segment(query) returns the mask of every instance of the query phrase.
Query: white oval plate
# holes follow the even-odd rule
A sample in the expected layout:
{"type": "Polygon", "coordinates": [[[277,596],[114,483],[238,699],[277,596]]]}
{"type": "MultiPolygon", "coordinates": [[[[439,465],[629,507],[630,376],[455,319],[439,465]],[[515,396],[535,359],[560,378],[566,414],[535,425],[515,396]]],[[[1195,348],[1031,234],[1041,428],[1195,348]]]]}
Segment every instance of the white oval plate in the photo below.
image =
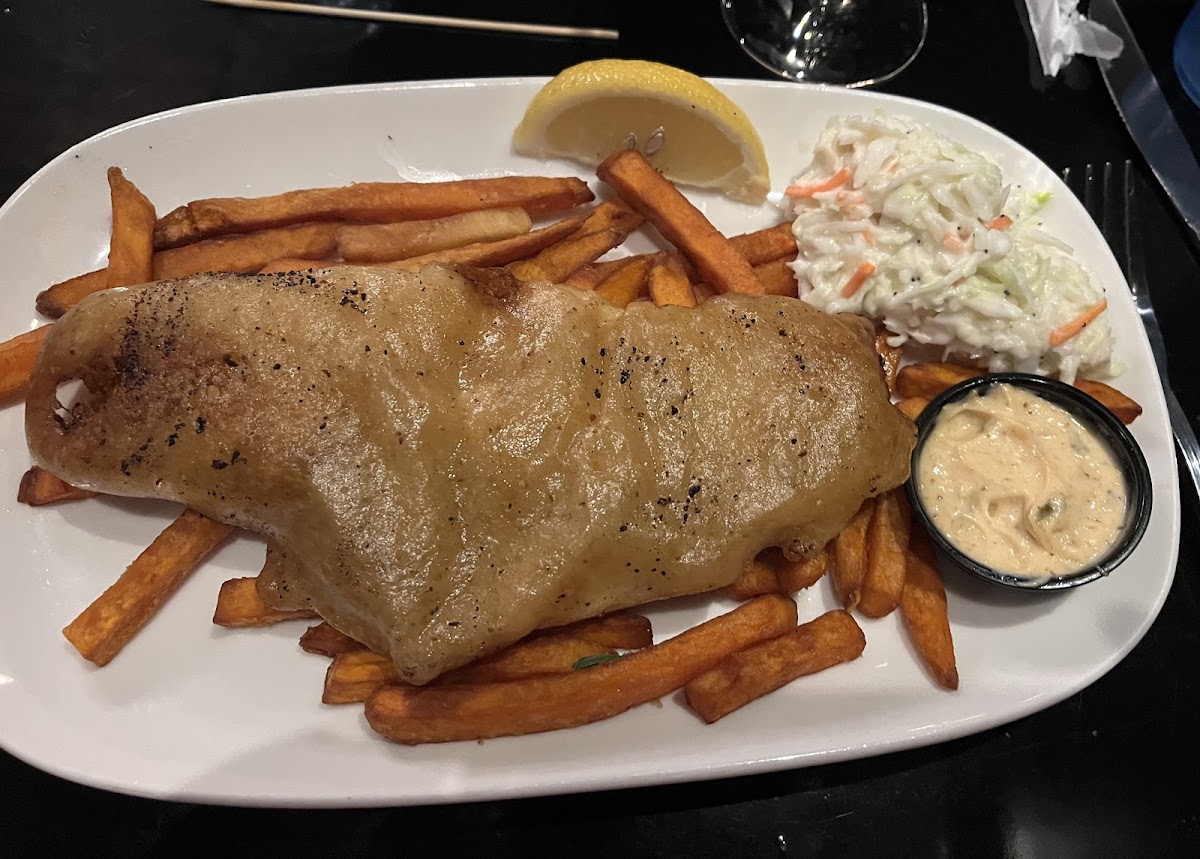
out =
{"type": "MultiPolygon", "coordinates": [[[[263,548],[250,538],[233,543],[204,565],[112,664],[100,671],[82,661],[59,631],[109,584],[170,519],[177,508],[156,502],[95,500],[33,510],[12,500],[20,475],[30,465],[17,406],[0,411],[0,539],[7,564],[0,580],[0,745],[39,768],[90,785],[145,796],[247,805],[346,806],[431,803],[571,792],[712,778],[832,762],[943,741],[1008,722],[1058,702],[1104,675],[1134,646],[1154,620],[1172,581],[1178,542],[1179,504],[1173,448],[1158,376],[1118,267],[1086,213],[1050,170],[1023,147],[972,119],[937,107],[874,93],[746,81],[719,81],[762,132],[777,190],[794,177],[829,115],[880,110],[905,113],[997,159],[1010,181],[1051,188],[1047,228],[1073,246],[1107,289],[1120,351],[1129,368],[1119,386],[1146,407],[1132,429],[1150,464],[1155,489],[1153,518],[1140,548],[1111,578],[1049,598],[1009,592],[950,573],[948,589],[962,688],[954,694],[937,690],[919,667],[895,616],[863,623],[868,643],[863,659],[792,684],[709,727],[673,699],[589,727],[528,737],[410,748],[391,745],[371,733],[358,706],[325,707],[319,701],[326,660],[300,651],[295,641],[307,624],[295,622],[264,630],[224,631],[209,623],[220,581],[257,572],[263,548]]],[[[43,168],[0,209],[0,256],[9,268],[0,301],[7,337],[37,324],[32,299],[48,284],[104,264],[109,224],[105,167],[119,164],[164,212],[194,197],[266,194],[364,180],[428,179],[510,173],[571,174],[572,164],[524,160],[510,153],[510,135],[541,79],[502,79],[352,87],[257,96],[171,111],[121,126],[80,144],[43,168]]],[[[735,234],[778,221],[777,213],[692,193],[720,229],[735,234]]],[[[695,598],[651,609],[659,639],[730,608],[717,600],[695,598]]],[[[835,606],[830,587],[823,583],[798,597],[803,620],[835,606]]]]}

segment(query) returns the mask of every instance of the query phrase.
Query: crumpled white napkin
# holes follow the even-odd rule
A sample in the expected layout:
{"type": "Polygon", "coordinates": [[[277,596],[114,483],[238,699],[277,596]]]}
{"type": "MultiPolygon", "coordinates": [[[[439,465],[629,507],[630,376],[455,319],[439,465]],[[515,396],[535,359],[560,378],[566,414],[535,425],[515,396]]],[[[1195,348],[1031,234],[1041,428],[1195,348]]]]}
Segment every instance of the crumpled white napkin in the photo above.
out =
{"type": "Polygon", "coordinates": [[[1054,77],[1072,56],[1080,54],[1101,59],[1112,59],[1119,55],[1123,47],[1122,40],[1106,28],[1086,18],[1077,11],[1078,0],[1025,0],[1037,49],[1043,70],[1048,77],[1054,77]]]}

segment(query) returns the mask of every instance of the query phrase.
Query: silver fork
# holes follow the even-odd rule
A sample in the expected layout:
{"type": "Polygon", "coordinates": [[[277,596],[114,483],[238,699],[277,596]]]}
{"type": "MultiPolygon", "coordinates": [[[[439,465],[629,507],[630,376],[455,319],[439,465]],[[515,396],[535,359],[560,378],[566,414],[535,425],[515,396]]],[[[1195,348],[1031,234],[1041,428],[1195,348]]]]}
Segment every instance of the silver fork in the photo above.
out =
{"type": "Polygon", "coordinates": [[[1130,160],[1116,166],[1120,171],[1119,181],[1114,178],[1114,165],[1107,161],[1099,172],[1090,163],[1084,167],[1081,189],[1070,168],[1063,169],[1062,178],[1082,200],[1087,210],[1102,231],[1125,275],[1145,330],[1162,383],[1171,424],[1176,441],[1196,493],[1200,498],[1200,445],[1187,417],[1170,385],[1165,344],[1153,307],[1145,273],[1145,265],[1141,245],[1141,227],[1137,217],[1134,174],[1130,160]]]}

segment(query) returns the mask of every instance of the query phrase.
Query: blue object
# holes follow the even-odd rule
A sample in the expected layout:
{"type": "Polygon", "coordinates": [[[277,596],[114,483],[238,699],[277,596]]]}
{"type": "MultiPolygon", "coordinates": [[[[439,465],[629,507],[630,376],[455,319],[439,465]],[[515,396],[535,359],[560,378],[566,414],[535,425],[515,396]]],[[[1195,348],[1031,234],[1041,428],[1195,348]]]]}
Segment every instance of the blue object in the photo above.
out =
{"type": "Polygon", "coordinates": [[[1174,63],[1177,76],[1185,92],[1194,103],[1200,106],[1200,3],[1199,1],[1186,18],[1174,42],[1174,63]]]}

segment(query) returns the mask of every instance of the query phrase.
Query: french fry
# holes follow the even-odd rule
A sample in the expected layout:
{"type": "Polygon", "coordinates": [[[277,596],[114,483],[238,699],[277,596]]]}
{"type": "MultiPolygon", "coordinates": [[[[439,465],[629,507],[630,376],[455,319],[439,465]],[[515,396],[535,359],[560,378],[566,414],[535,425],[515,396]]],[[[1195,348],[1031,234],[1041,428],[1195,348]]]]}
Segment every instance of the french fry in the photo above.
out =
{"type": "Polygon", "coordinates": [[[153,281],[153,262],[154,258],[153,235],[156,216],[153,206],[145,195],[115,167],[110,167],[107,172],[112,212],[112,223],[106,281],[106,287],[132,286],[153,281]]]}
{"type": "MultiPolygon", "coordinates": [[[[509,682],[532,677],[566,673],[571,671],[579,660],[590,656],[615,655],[615,649],[599,646],[571,635],[555,634],[520,641],[489,656],[448,672],[435,680],[434,685],[453,685],[509,682]]],[[[400,682],[390,658],[364,649],[348,649],[334,654],[334,661],[327,670],[322,701],[327,704],[359,703],[366,700],[375,689],[384,684],[400,682]]]]}
{"type": "Polygon", "coordinates": [[[64,635],[84,658],[99,666],[107,665],[147,622],[199,563],[231,534],[234,527],[207,518],[190,509],[185,511],[152,542],[110,587],[63,630],[64,635]]]}
{"type": "Polygon", "coordinates": [[[896,408],[912,420],[915,421],[929,404],[929,400],[922,397],[908,397],[896,403],[896,408]]]}
{"type": "Polygon", "coordinates": [[[690,281],[679,257],[674,254],[666,254],[651,263],[648,274],[648,282],[650,298],[658,306],[673,305],[687,307],[695,307],[697,303],[690,281]]]}
{"type": "Polygon", "coordinates": [[[369,650],[365,645],[331,626],[326,622],[322,622],[307,629],[299,639],[300,648],[307,652],[330,657],[334,657],[341,653],[369,650]]]}
{"type": "Polygon", "coordinates": [[[895,394],[903,398],[919,397],[931,400],[950,387],[961,382],[985,374],[981,370],[948,363],[930,363],[907,364],[898,371],[895,394]]]}
{"type": "Polygon", "coordinates": [[[322,703],[332,705],[365,702],[374,691],[384,684],[401,682],[390,657],[366,649],[346,651],[335,655],[327,670],[323,688],[322,703]]]}
{"type": "Polygon", "coordinates": [[[769,564],[759,558],[755,558],[750,561],[734,582],[723,589],[724,595],[731,599],[744,602],[753,598],[767,594],[777,594],[782,592],[776,572],[769,564]]]}
{"type": "Polygon", "coordinates": [[[273,625],[282,621],[319,618],[318,613],[310,609],[282,610],[267,606],[258,595],[255,577],[233,578],[222,583],[213,617],[214,625],[230,628],[249,628],[273,625]]]}
{"type": "MultiPolygon", "coordinates": [[[[288,258],[318,259],[335,253],[339,224],[307,224],[212,240],[154,254],[152,280],[170,279],[205,272],[256,272],[273,261],[288,258]]],[[[97,276],[106,274],[107,270],[101,270],[53,285],[38,295],[36,307],[43,313],[56,319],[88,295],[109,287],[109,278],[97,276]]]]}
{"type": "Polygon", "coordinates": [[[862,630],[849,613],[842,610],[833,610],[778,637],[732,654],[714,668],[690,681],[684,688],[686,703],[709,725],[755,700],[799,678],[857,658],[863,653],[866,643],[862,630]]]}
{"type": "Polygon", "coordinates": [[[65,501],[86,499],[94,497],[99,493],[72,486],[46,470],[35,465],[25,472],[20,482],[16,501],[32,506],[40,506],[65,501]]]}
{"type": "Polygon", "coordinates": [[[834,557],[833,580],[836,592],[845,609],[852,610],[857,607],[860,599],[862,584],[866,569],[867,530],[874,510],[875,498],[867,498],[843,531],[834,540],[834,557]]]}
{"type": "Polygon", "coordinates": [[[936,556],[932,541],[920,526],[914,525],[909,545],[905,586],[900,605],[905,625],[918,652],[936,682],[946,689],[957,690],[959,682],[944,586],[936,566],[936,556]]]}
{"type": "Polygon", "coordinates": [[[701,276],[721,292],[738,292],[762,295],[763,289],[746,259],[671,182],[663,177],[639,151],[624,148],[609,156],[597,169],[598,176],[609,185],[629,204],[644,215],[665,237],[688,257],[701,276]]]}
{"type": "Polygon", "coordinates": [[[889,392],[895,393],[902,354],[901,348],[889,344],[888,339],[891,335],[885,330],[881,330],[876,334],[875,345],[876,351],[879,356],[885,379],[889,392]]]}
{"type": "Polygon", "coordinates": [[[653,634],[650,620],[644,616],[629,612],[620,611],[580,621],[562,626],[545,628],[531,634],[530,639],[539,635],[559,634],[568,635],[585,640],[601,647],[629,650],[641,649],[653,645],[653,634]]]}
{"type": "Polygon", "coordinates": [[[337,254],[348,263],[365,263],[392,261],[478,243],[505,239],[530,232],[532,221],[524,209],[514,207],[468,212],[439,219],[383,224],[342,226],[336,233],[337,254]]]}
{"type": "Polygon", "coordinates": [[[0,402],[23,391],[28,384],[42,344],[52,325],[46,325],[17,336],[0,344],[0,402]]]}
{"type": "Polygon", "coordinates": [[[432,263],[464,263],[481,267],[503,266],[532,256],[577,231],[586,220],[580,216],[573,216],[541,228],[509,239],[480,243],[419,256],[394,262],[379,264],[383,267],[404,271],[417,271],[432,263]]]}
{"type": "Polygon", "coordinates": [[[616,654],[616,649],[598,646],[590,641],[567,634],[556,634],[535,637],[518,642],[492,655],[448,672],[437,679],[437,685],[505,682],[541,675],[565,673],[571,671],[579,660],[592,656],[611,656],[616,654]]]}
{"type": "Polygon", "coordinates": [[[776,569],[781,591],[787,594],[793,594],[813,586],[826,574],[830,566],[830,548],[826,546],[802,562],[790,562],[779,553],[779,565],[776,569]]]}
{"type": "Polygon", "coordinates": [[[911,524],[911,511],[904,489],[900,487],[884,493],[877,497],[867,532],[866,567],[857,608],[865,616],[877,618],[890,614],[899,604],[905,585],[905,570],[911,524]]]}
{"type": "MultiPolygon", "coordinates": [[[[897,380],[896,393],[903,398],[922,398],[929,401],[953,385],[986,374],[981,370],[950,363],[927,362],[908,365],[900,369],[897,380]]],[[[1121,392],[1102,382],[1084,379],[1076,379],[1074,386],[1095,399],[1111,411],[1125,424],[1131,424],[1142,412],[1142,406],[1121,392]]]]}
{"type": "Polygon", "coordinates": [[[409,745],[525,734],[573,727],[605,719],[672,692],[719,663],[730,654],[784,633],[796,626],[796,605],[792,599],[775,594],[754,600],[664,642],[613,661],[561,675],[494,684],[418,688],[390,685],[378,689],[367,701],[366,717],[373,729],[389,739],[409,745]]]}
{"type": "Polygon", "coordinates": [[[1121,422],[1127,425],[1132,423],[1143,411],[1142,406],[1121,392],[1104,383],[1092,380],[1078,379],[1073,385],[1100,402],[1116,415],[1121,422]]]}
{"type": "Polygon", "coordinates": [[[648,272],[653,260],[648,257],[635,257],[607,277],[595,289],[596,293],[615,306],[622,307],[637,299],[646,283],[648,272]]]}
{"type": "Polygon", "coordinates": [[[542,281],[558,284],[584,265],[592,262],[600,256],[623,242],[627,234],[617,228],[605,228],[588,232],[585,224],[577,233],[543,250],[531,259],[510,264],[509,269],[517,279],[527,283],[542,281]]]}
{"type": "Polygon", "coordinates": [[[155,228],[155,248],[172,248],[209,238],[310,222],[384,223],[441,218],[469,211],[521,207],[533,217],[564,211],[595,198],[585,183],[576,178],[520,177],[503,177],[427,183],[360,183],[344,187],[298,190],[260,198],[215,198],[194,201],[176,209],[159,219],[155,228]]]}

